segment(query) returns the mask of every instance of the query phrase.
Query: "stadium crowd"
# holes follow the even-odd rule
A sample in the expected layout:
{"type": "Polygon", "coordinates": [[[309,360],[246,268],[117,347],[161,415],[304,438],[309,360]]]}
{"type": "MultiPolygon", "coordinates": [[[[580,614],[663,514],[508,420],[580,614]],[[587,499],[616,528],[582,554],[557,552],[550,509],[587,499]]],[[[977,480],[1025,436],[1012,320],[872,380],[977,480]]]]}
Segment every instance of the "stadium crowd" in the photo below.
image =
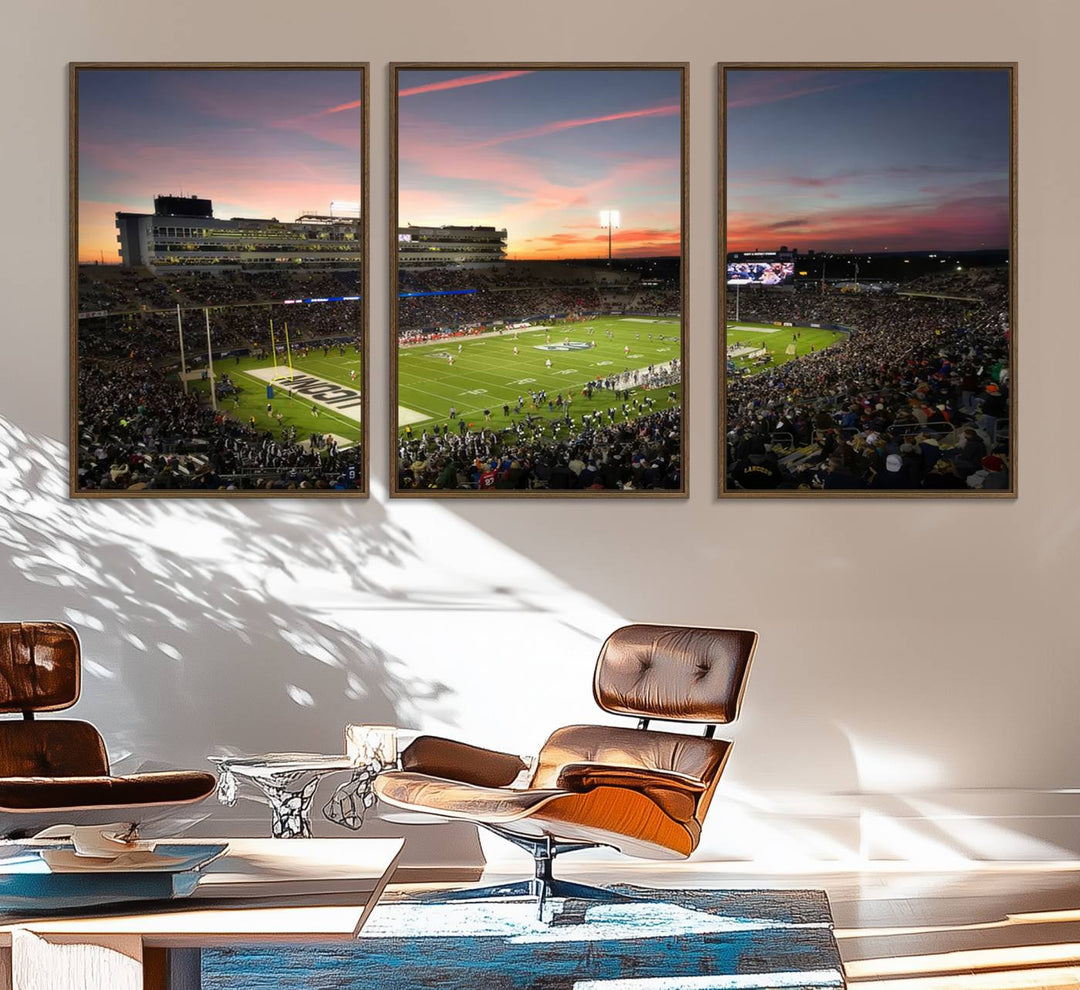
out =
{"type": "Polygon", "coordinates": [[[603,307],[597,289],[546,286],[499,289],[481,289],[469,295],[444,295],[400,298],[398,302],[398,334],[420,329],[489,325],[496,321],[513,321],[530,317],[560,314],[575,314],[600,311],[603,307]]]}
{"type": "Polygon", "coordinates": [[[360,275],[355,269],[338,271],[274,270],[163,273],[152,274],[143,269],[92,265],[84,265],[79,268],[78,295],[80,312],[108,311],[118,313],[159,309],[174,309],[178,302],[184,307],[235,306],[249,303],[279,301],[286,298],[358,295],[360,291],[360,275]]]}
{"type": "Polygon", "coordinates": [[[524,263],[489,269],[418,270],[402,269],[399,273],[399,286],[402,293],[470,291],[461,295],[403,296],[398,303],[398,331],[405,342],[416,339],[416,331],[439,331],[552,315],[609,312],[678,313],[682,297],[677,279],[671,285],[652,282],[646,287],[641,285],[640,273],[524,263]]]}
{"type": "MultiPolygon", "coordinates": [[[[359,446],[341,449],[319,434],[305,439],[279,437],[216,411],[153,368],[102,367],[92,362],[79,368],[78,483],[80,490],[291,490],[298,489],[347,490],[360,487],[362,464],[359,446]]],[[[230,393],[227,380],[218,394],[230,393]]]]}
{"type": "MultiPolygon", "coordinates": [[[[210,407],[195,391],[186,394],[174,375],[180,366],[175,304],[188,308],[184,316],[187,367],[195,371],[206,366],[206,329],[199,306],[218,307],[210,310],[211,339],[215,352],[255,353],[269,347],[269,321],[274,318],[277,347],[283,347],[286,320],[293,349],[330,344],[359,348],[362,313],[359,301],[283,306],[284,299],[358,294],[356,272],[237,272],[152,275],[139,270],[84,266],[79,272],[79,310],[85,313],[107,311],[110,315],[85,318],[78,322],[78,483],[80,490],[348,490],[362,487],[361,447],[341,447],[319,434],[299,438],[287,428],[272,431],[210,407]]],[[[236,390],[227,379],[227,366],[217,385],[219,398],[228,399],[236,390]]]]}
{"type": "MultiPolygon", "coordinates": [[[[359,339],[362,325],[361,302],[349,302],[284,306],[251,305],[210,310],[211,339],[215,353],[235,351],[252,351],[269,345],[270,322],[273,318],[277,345],[283,346],[286,322],[291,343],[315,344],[323,340],[354,341],[359,339]]],[[[159,312],[82,320],[79,325],[78,344],[80,359],[110,358],[115,360],[180,363],[176,313],[159,312]]],[[[183,317],[186,353],[189,366],[204,362],[207,349],[205,323],[202,313],[188,311],[183,317]]]]}
{"type": "MultiPolygon", "coordinates": [[[[822,488],[827,490],[1004,489],[1009,488],[1009,311],[998,288],[1008,276],[999,270],[991,279],[983,269],[960,281],[952,273],[944,284],[949,294],[984,299],[978,303],[928,296],[824,293],[815,295],[761,291],[741,296],[741,322],[832,322],[852,328],[852,333],[828,348],[753,374],[729,377],[727,396],[727,476],[731,487],[750,489],[822,488]]],[[[919,291],[933,293],[944,283],[923,279],[919,291]]],[[[735,320],[731,304],[727,320],[735,320]]]]}
{"type": "MultiPolygon", "coordinates": [[[[195,391],[185,393],[176,379],[179,354],[175,306],[182,306],[188,371],[206,367],[206,327],[199,307],[210,307],[210,336],[215,355],[258,353],[268,348],[271,317],[280,350],[286,319],[293,350],[320,346],[359,347],[362,312],[360,301],[283,306],[284,299],[359,295],[357,271],[270,271],[152,274],[139,270],[90,265],[79,270],[78,373],[78,483],[81,490],[208,489],[350,489],[362,486],[360,447],[339,448],[316,434],[305,440],[211,408],[195,391]]],[[[556,425],[525,420],[501,435],[488,430],[463,436],[440,435],[403,441],[401,480],[402,487],[547,487],[555,489],[664,489],[681,487],[679,410],[654,411],[651,400],[615,415],[556,425]]],[[[679,309],[678,280],[641,285],[641,272],[583,266],[521,263],[490,269],[421,271],[401,270],[401,291],[425,292],[475,287],[468,295],[403,298],[398,311],[403,343],[439,333],[481,331],[483,325],[549,313],[568,315],[641,307],[646,313],[679,309]]],[[[229,396],[230,384],[219,378],[218,396],[229,396]]]]}
{"type": "Polygon", "coordinates": [[[401,441],[398,450],[398,484],[400,489],[549,490],[602,491],[678,490],[681,486],[681,410],[677,407],[651,412],[619,422],[604,422],[599,413],[577,427],[569,419],[534,422],[530,416],[503,430],[449,431],[401,441]]]}

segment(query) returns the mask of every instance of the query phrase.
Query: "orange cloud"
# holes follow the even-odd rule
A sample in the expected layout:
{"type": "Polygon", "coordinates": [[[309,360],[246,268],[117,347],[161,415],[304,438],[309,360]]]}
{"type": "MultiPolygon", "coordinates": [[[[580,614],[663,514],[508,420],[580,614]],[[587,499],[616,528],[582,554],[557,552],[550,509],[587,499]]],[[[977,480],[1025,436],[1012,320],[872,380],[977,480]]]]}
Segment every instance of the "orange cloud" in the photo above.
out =
{"type": "MultiPolygon", "coordinates": [[[[521,260],[549,260],[594,258],[607,256],[607,232],[602,232],[583,235],[578,233],[560,233],[525,239],[521,251],[515,253],[515,257],[521,260]]],[[[681,249],[680,232],[676,229],[632,228],[616,232],[612,240],[614,256],[621,258],[635,258],[679,255],[681,249]]]]}
{"type": "Polygon", "coordinates": [[[930,248],[961,249],[975,245],[997,248],[1008,244],[1009,209],[1007,196],[971,195],[932,201],[896,203],[880,207],[853,207],[844,209],[815,211],[801,216],[779,219],[775,215],[748,211],[728,211],[725,250],[730,251],[774,248],[782,241],[789,244],[796,240],[799,247],[823,250],[914,250],[930,248]]]}

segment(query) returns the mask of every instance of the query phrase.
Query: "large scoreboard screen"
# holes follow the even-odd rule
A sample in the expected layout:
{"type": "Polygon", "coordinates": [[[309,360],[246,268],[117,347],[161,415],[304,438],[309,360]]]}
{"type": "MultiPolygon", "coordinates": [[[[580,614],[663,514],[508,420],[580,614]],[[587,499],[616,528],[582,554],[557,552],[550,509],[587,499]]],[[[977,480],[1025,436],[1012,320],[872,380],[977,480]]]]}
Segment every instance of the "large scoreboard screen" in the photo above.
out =
{"type": "Polygon", "coordinates": [[[757,285],[781,285],[793,283],[794,277],[794,262],[771,259],[728,261],[726,279],[728,285],[752,284],[757,285]]]}

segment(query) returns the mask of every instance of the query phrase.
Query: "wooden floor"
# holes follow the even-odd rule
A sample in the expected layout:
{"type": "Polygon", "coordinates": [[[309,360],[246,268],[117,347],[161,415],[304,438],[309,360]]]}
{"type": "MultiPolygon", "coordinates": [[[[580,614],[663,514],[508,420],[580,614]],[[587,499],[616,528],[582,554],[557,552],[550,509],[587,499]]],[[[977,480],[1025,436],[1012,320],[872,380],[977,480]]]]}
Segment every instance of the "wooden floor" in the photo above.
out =
{"type": "MultiPolygon", "coordinates": [[[[914,871],[901,865],[884,864],[860,871],[777,873],[756,871],[746,864],[716,864],[574,863],[569,855],[557,863],[558,876],[586,883],[610,883],[616,871],[620,881],[661,886],[745,888],[817,888],[828,892],[848,985],[864,990],[1015,990],[1034,988],[1080,988],[1080,863],[1046,864],[974,864],[960,871],[914,871]]],[[[484,884],[504,880],[507,867],[492,866],[484,877],[484,884]]]]}

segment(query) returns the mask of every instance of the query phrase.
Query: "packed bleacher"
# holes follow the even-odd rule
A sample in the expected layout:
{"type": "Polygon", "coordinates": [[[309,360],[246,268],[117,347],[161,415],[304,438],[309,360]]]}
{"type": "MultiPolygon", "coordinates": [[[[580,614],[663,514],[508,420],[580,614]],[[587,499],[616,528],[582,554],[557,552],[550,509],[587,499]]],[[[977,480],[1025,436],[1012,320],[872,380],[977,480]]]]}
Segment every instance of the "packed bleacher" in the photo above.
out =
{"type": "Polygon", "coordinates": [[[1007,298],[1009,286],[1006,270],[995,267],[967,268],[960,270],[924,275],[903,284],[900,288],[903,292],[927,293],[965,297],[975,296],[990,302],[996,301],[1002,304],[1007,298]]]}
{"type": "Polygon", "coordinates": [[[204,316],[198,307],[219,307],[210,310],[211,340],[215,351],[250,350],[268,343],[271,319],[275,321],[276,333],[281,338],[287,321],[291,340],[311,343],[325,339],[359,339],[362,326],[361,301],[282,306],[283,299],[359,295],[356,272],[286,272],[185,273],[173,275],[152,275],[138,269],[85,266],[79,271],[79,312],[111,314],[79,320],[78,345],[80,359],[105,359],[145,361],[178,360],[176,304],[182,306],[186,348],[190,360],[197,363],[207,352],[204,316]]]}
{"type": "MultiPolygon", "coordinates": [[[[923,277],[917,288],[927,296],[827,293],[743,292],[740,308],[740,322],[836,323],[853,331],[828,348],[754,374],[729,375],[727,397],[727,478],[732,488],[856,490],[1007,490],[1011,460],[1009,441],[1009,329],[1005,270],[981,269],[967,276],[923,277]],[[946,298],[961,295],[978,302],[946,298]]],[[[733,301],[729,293],[727,320],[734,321],[733,301]]]]}
{"type": "Polygon", "coordinates": [[[229,401],[237,390],[228,377],[228,366],[217,370],[218,411],[194,393],[185,393],[177,377],[179,354],[175,304],[183,306],[188,371],[206,369],[206,328],[199,306],[222,307],[210,310],[211,342],[219,360],[224,352],[257,354],[269,349],[269,320],[274,319],[279,350],[287,320],[293,353],[331,343],[359,351],[363,315],[358,301],[280,306],[282,299],[358,294],[356,273],[313,272],[187,273],[157,276],[137,270],[90,267],[80,270],[80,312],[108,311],[111,315],[78,321],[78,487],[84,491],[149,490],[352,490],[363,486],[361,446],[340,446],[333,437],[319,433],[298,436],[289,428],[265,429],[244,419],[229,401]]]}
{"type": "MultiPolygon", "coordinates": [[[[347,490],[359,487],[362,463],[359,446],[339,450],[333,440],[320,435],[283,437],[251,426],[213,409],[167,380],[164,373],[150,367],[123,369],[89,363],[79,369],[78,482],[81,491],[194,489],[199,490],[347,490]]],[[[224,400],[231,391],[227,374],[219,386],[219,394],[224,400]]]]}
{"type": "Polygon", "coordinates": [[[356,295],[360,293],[360,279],[357,271],[252,271],[194,272],[153,274],[143,269],[108,266],[86,265],[80,267],[78,278],[79,312],[109,311],[114,313],[173,308],[179,303],[185,307],[234,306],[257,302],[272,302],[287,298],[356,295]]]}
{"type": "MultiPolygon", "coordinates": [[[[462,421],[456,431],[448,425],[413,435],[410,427],[398,443],[398,486],[403,489],[638,491],[676,490],[681,487],[681,411],[677,408],[658,408],[667,401],[649,395],[681,380],[677,361],[649,372],[631,372],[629,379],[613,378],[595,386],[611,389],[612,399],[606,410],[551,420],[525,415],[505,429],[472,431],[462,421]]],[[[642,287],[640,272],[523,262],[498,268],[399,272],[401,292],[428,292],[472,289],[469,295],[404,297],[399,300],[398,344],[406,346],[439,337],[479,334],[498,324],[557,314],[566,318],[606,312],[679,313],[681,296],[678,282],[642,287]]]]}
{"type": "MultiPolygon", "coordinates": [[[[362,313],[360,301],[348,301],[311,305],[273,306],[253,304],[210,310],[211,340],[215,353],[243,350],[253,351],[269,345],[270,323],[273,319],[277,344],[283,344],[286,323],[291,344],[304,343],[311,345],[324,340],[358,340],[361,334],[362,313]]],[[[106,359],[134,361],[180,361],[176,313],[158,312],[83,320],[79,323],[78,346],[80,359],[106,359]]],[[[205,320],[200,310],[188,310],[182,315],[188,364],[203,363],[207,352],[205,320]]]]}
{"type": "Polygon", "coordinates": [[[398,274],[401,293],[446,292],[468,290],[468,294],[414,296],[404,295],[398,302],[399,340],[405,344],[438,332],[532,318],[612,312],[635,312],[659,315],[679,313],[681,296],[678,284],[642,287],[639,272],[577,268],[572,265],[531,264],[525,263],[487,269],[419,270],[402,269],[398,274]]]}
{"type": "MultiPolygon", "coordinates": [[[[286,319],[293,348],[360,345],[361,302],[282,306],[283,299],[359,294],[356,272],[260,272],[153,274],[140,271],[87,265],[79,272],[79,311],[97,315],[78,321],[79,374],[78,481],[81,490],[212,489],[241,490],[349,489],[362,486],[360,447],[337,448],[332,439],[264,429],[230,412],[228,378],[218,379],[219,411],[182,389],[176,377],[179,356],[175,306],[182,306],[188,370],[206,368],[206,328],[200,307],[210,307],[211,345],[216,355],[258,353],[267,346],[272,317],[280,346],[286,319]]],[[[652,490],[680,488],[680,418],[678,409],[657,409],[651,396],[614,404],[608,414],[584,421],[519,422],[510,431],[424,436],[402,440],[401,486],[652,490]]],[[[679,284],[640,284],[640,272],[578,266],[522,263],[494,269],[401,271],[401,292],[425,292],[475,287],[475,294],[402,298],[398,309],[400,341],[428,339],[431,334],[481,332],[486,325],[545,314],[568,316],[614,311],[678,312],[679,284]]]]}
{"type": "Polygon", "coordinates": [[[438,430],[400,441],[398,449],[398,484],[400,489],[465,489],[470,490],[635,491],[678,490],[681,486],[681,410],[677,407],[653,411],[639,399],[636,408],[627,406],[626,412],[613,406],[608,413],[563,420],[538,420],[528,416],[503,431],[438,430]]]}

